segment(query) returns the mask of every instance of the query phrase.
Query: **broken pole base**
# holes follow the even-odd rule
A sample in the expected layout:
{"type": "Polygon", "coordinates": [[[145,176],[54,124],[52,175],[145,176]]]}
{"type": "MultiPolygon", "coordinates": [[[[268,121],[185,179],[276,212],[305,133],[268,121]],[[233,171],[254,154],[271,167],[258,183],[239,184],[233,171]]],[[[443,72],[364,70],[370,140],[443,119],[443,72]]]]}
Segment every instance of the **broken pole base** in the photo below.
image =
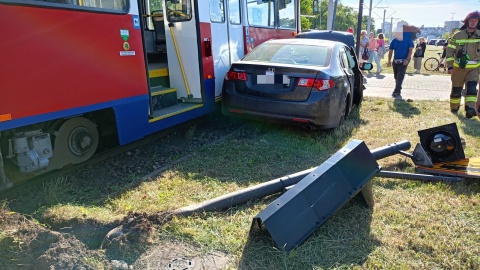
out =
{"type": "Polygon", "coordinates": [[[380,167],[364,142],[359,140],[353,140],[310,173],[298,183],[277,199],[255,217],[252,222],[252,228],[253,232],[260,230],[269,234],[279,249],[290,251],[307,239],[314,230],[322,224],[340,208],[358,193],[362,191],[363,197],[368,204],[373,205],[373,200],[371,180],[379,171],[380,167]]]}

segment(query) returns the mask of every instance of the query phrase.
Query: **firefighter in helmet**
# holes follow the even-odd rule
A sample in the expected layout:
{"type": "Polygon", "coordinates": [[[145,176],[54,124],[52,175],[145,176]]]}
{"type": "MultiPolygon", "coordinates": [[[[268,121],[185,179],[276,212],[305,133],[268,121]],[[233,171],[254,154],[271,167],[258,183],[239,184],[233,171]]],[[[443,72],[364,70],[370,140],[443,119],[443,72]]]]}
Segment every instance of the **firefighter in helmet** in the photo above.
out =
{"type": "Polygon", "coordinates": [[[465,108],[465,114],[467,118],[471,118],[476,115],[475,104],[477,100],[477,82],[479,78],[480,62],[480,24],[479,26],[480,15],[480,11],[474,11],[467,15],[464,21],[464,25],[460,29],[460,31],[454,34],[450,41],[446,50],[446,58],[448,69],[448,73],[451,74],[452,87],[450,97],[450,108],[453,113],[457,113],[460,107],[461,97],[461,93],[464,85],[466,85],[465,108]]]}

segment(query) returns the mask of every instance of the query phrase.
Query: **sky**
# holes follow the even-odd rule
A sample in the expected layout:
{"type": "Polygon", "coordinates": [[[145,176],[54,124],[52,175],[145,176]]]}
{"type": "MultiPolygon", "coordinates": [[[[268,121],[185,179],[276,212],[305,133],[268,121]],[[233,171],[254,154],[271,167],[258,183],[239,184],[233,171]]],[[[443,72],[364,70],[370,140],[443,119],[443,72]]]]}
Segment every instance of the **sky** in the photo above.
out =
{"type": "MultiPolygon", "coordinates": [[[[376,28],[380,28],[383,21],[384,10],[386,10],[385,17],[385,22],[391,22],[391,18],[393,18],[394,27],[398,21],[403,20],[414,26],[419,27],[423,25],[426,27],[444,27],[444,21],[449,21],[453,20],[462,21],[468,13],[476,10],[480,10],[480,0],[453,0],[449,1],[441,0],[372,0],[373,9],[371,15],[375,22],[376,28]]],[[[337,0],[344,5],[353,7],[358,11],[359,0],[337,0]]],[[[364,5],[363,14],[368,16],[370,4],[370,0],[364,0],[364,5]]]]}

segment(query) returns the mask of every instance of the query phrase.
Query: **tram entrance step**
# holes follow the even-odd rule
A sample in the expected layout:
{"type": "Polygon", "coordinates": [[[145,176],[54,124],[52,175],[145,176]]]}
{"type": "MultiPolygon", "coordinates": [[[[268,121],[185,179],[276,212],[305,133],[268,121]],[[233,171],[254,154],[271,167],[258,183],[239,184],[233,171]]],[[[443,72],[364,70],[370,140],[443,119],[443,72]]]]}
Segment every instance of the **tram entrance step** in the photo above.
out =
{"type": "Polygon", "coordinates": [[[176,104],[177,104],[177,92],[175,88],[169,88],[157,86],[152,88],[152,100],[153,110],[157,110],[172,106],[176,104]]]}
{"type": "Polygon", "coordinates": [[[167,64],[149,64],[149,76],[150,86],[153,87],[162,86],[160,87],[165,87],[169,88],[170,87],[169,74],[168,68],[167,68],[163,66],[167,64]]]}

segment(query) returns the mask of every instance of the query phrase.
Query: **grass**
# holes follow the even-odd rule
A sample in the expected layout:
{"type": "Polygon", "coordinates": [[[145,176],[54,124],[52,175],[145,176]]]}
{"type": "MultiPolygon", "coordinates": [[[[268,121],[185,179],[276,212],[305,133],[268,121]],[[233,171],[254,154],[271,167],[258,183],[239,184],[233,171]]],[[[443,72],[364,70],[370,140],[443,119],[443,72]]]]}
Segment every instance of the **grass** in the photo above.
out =
{"type": "MultiPolygon", "coordinates": [[[[233,268],[252,269],[480,269],[480,184],[478,179],[454,183],[432,183],[375,177],[373,183],[375,206],[369,210],[360,200],[353,200],[346,204],[311,235],[302,245],[288,253],[277,249],[272,243],[249,235],[252,218],[269,205],[278,195],[260,198],[224,211],[203,213],[188,217],[176,217],[163,226],[160,238],[177,240],[201,247],[203,252],[215,250],[229,253],[235,260],[233,268]]],[[[447,101],[407,101],[376,98],[366,98],[361,108],[354,111],[342,128],[332,131],[307,132],[300,129],[257,122],[248,122],[224,141],[194,150],[192,158],[179,164],[155,178],[132,187],[129,180],[122,186],[120,179],[115,194],[97,194],[101,189],[91,185],[101,185],[101,181],[94,181],[87,190],[84,182],[66,184],[63,178],[37,191],[22,195],[23,204],[15,204],[13,211],[36,217],[39,221],[66,224],[71,220],[88,217],[99,222],[113,222],[130,211],[152,213],[171,210],[217,197],[226,193],[319,165],[352,139],[363,140],[372,149],[403,140],[409,140],[413,146],[419,141],[417,130],[455,122],[462,137],[466,139],[465,154],[471,158],[480,152],[480,123],[478,119],[466,119],[461,111],[458,116],[450,114],[447,101]],[[55,192],[55,184],[69,190],[55,192]],[[75,190],[75,199],[68,197],[75,190]],[[91,201],[93,191],[97,198],[91,201]]],[[[415,172],[414,165],[407,157],[396,155],[377,161],[385,170],[415,172]]],[[[184,137],[188,141],[197,132],[193,129],[184,137]]]]}
{"type": "MultiPolygon", "coordinates": [[[[424,66],[424,61],[431,57],[434,57],[438,59],[438,54],[436,53],[440,53],[443,51],[441,46],[439,47],[432,45],[427,45],[426,48],[426,52],[424,53],[424,57],[422,60],[422,67],[421,72],[422,74],[437,75],[442,75],[449,76],[449,74],[443,72],[443,69],[440,69],[440,71],[427,71],[424,66]]],[[[388,51],[380,62],[382,66],[383,70],[382,73],[387,74],[393,74],[393,68],[391,67],[387,67],[388,55],[388,51]]],[[[414,68],[414,64],[413,57],[412,58],[412,62],[411,60],[407,68],[406,73],[411,74],[409,73],[413,74],[415,70],[414,68]]],[[[373,61],[374,69],[373,67],[372,71],[376,71],[376,66],[375,61],[373,61]]]]}

